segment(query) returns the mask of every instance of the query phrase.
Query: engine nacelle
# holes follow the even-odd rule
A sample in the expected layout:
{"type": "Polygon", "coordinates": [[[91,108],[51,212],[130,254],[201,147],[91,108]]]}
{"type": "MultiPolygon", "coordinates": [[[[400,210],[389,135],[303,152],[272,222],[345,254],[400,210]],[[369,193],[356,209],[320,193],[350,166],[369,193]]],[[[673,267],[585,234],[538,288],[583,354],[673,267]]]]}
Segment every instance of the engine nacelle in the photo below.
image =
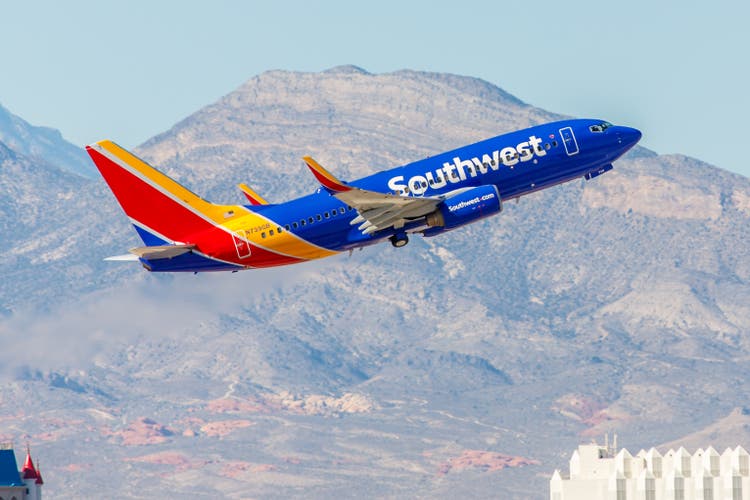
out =
{"type": "Polygon", "coordinates": [[[502,209],[502,204],[498,190],[495,185],[484,185],[466,190],[448,198],[438,205],[436,211],[431,213],[426,216],[427,225],[436,228],[452,229],[494,214],[499,213],[502,209]]]}

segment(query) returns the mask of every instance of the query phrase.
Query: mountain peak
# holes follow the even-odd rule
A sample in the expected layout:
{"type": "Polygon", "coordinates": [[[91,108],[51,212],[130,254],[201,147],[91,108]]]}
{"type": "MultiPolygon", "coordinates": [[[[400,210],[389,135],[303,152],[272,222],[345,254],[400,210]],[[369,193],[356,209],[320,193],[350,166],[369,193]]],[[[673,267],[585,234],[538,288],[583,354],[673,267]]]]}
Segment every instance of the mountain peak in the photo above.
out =
{"type": "Polygon", "coordinates": [[[0,139],[10,150],[28,157],[40,159],[65,171],[86,177],[92,177],[94,170],[83,150],[65,140],[59,130],[48,127],[31,125],[27,121],[12,113],[0,104],[0,139]]]}
{"type": "Polygon", "coordinates": [[[359,74],[368,75],[372,74],[360,67],[352,64],[346,65],[341,65],[333,67],[323,71],[323,73],[330,74],[359,74]]]}
{"type": "MultiPolygon", "coordinates": [[[[140,153],[158,165],[176,165],[176,154],[180,150],[180,164],[185,164],[187,154],[192,156],[188,163],[209,165],[191,155],[219,145],[241,153],[244,159],[266,153],[276,158],[282,153],[290,161],[304,154],[314,153],[319,150],[297,149],[303,144],[319,144],[317,137],[333,134],[339,141],[325,150],[326,155],[336,153],[344,175],[365,175],[373,165],[392,166],[421,157],[430,152],[475,141],[504,132],[555,119],[559,116],[529,105],[487,81],[466,76],[408,70],[385,73],[372,73],[353,65],[335,66],[323,72],[308,72],[275,70],[256,75],[216,102],[198,111],[141,146],[140,153]],[[369,129],[370,139],[387,142],[394,137],[411,137],[395,150],[376,158],[369,158],[366,165],[358,153],[362,139],[356,131],[369,129]]],[[[300,179],[299,186],[285,188],[284,196],[300,194],[304,184],[300,179]]]]}

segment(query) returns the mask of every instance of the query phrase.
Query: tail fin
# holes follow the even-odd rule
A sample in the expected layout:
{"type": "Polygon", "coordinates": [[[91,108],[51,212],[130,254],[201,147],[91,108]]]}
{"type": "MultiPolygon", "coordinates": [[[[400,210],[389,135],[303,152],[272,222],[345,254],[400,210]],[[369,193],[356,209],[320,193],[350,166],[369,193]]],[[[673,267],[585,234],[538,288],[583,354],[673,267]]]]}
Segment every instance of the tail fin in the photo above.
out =
{"type": "Polygon", "coordinates": [[[112,142],[105,140],[86,147],[87,151],[126,214],[128,216],[146,245],[155,246],[190,241],[192,236],[240,215],[237,206],[218,205],[210,203],[195,194],[169,177],[153,168],[144,161],[112,142]]]}

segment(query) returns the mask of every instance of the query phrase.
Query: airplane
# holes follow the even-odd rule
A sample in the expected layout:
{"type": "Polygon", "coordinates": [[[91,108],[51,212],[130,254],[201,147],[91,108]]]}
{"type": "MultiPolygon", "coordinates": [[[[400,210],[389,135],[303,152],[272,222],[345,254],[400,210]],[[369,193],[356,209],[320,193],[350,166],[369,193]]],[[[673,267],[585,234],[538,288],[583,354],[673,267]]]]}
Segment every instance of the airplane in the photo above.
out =
{"type": "Polygon", "coordinates": [[[271,204],[245,184],[238,185],[250,203],[246,205],[221,205],[208,202],[115,143],[105,140],[86,146],[88,153],[145,245],[131,249],[129,254],[107,259],[139,261],[149,272],[186,272],[231,271],[287,265],[323,258],[389,240],[395,248],[408,244],[409,235],[436,236],[501,212],[504,202],[581,177],[590,180],[612,169],[612,164],[640,140],[641,131],[595,119],[570,119],[540,125],[505,134],[349,182],[343,182],[309,156],[302,158],[320,185],[314,193],[279,204],[271,204]]]}

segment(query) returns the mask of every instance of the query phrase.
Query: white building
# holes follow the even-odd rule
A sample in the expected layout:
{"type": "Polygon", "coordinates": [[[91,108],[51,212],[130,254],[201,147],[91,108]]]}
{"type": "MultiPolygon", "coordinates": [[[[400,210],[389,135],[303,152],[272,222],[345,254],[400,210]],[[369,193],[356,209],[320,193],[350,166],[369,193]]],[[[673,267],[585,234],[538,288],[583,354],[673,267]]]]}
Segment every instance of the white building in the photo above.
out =
{"type": "Polygon", "coordinates": [[[550,480],[550,500],[750,500],[750,456],[740,445],[733,449],[728,448],[720,455],[710,445],[706,450],[698,449],[692,455],[683,447],[675,451],[670,449],[663,456],[654,447],[647,451],[642,450],[634,457],[625,449],[617,450],[608,446],[590,445],[580,445],[570,458],[569,475],[565,476],[557,469],[550,480]]]}

